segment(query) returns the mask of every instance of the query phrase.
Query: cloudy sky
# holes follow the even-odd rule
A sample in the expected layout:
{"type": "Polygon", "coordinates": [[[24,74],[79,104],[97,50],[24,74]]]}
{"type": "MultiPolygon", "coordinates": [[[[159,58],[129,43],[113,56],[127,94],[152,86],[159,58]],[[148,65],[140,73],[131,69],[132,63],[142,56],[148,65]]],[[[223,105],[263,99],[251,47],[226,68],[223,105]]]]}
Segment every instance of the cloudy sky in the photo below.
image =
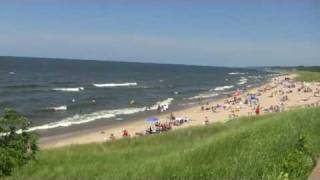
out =
{"type": "Polygon", "coordinates": [[[189,64],[223,66],[252,66],[275,65],[320,65],[320,0],[315,0],[236,0],[214,1],[194,0],[176,1],[130,0],[126,1],[118,0],[71,0],[67,1],[59,0],[2,0],[0,7],[0,55],[7,56],[20,56],[89,59],[124,61],[189,64]]]}

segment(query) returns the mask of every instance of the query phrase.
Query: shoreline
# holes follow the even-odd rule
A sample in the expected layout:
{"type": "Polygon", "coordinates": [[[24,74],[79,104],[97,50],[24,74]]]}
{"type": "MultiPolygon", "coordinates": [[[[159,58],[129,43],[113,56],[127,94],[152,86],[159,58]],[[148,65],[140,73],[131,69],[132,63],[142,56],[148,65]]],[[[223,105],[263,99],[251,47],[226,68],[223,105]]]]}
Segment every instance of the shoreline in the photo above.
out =
{"type": "MultiPolygon", "coordinates": [[[[109,136],[112,132],[118,140],[121,136],[122,132],[125,128],[134,137],[136,132],[143,132],[151,125],[146,123],[143,117],[138,117],[128,121],[123,121],[125,122],[85,130],[80,132],[70,133],[40,139],[40,149],[56,148],[70,145],[96,143],[100,143],[109,140],[109,136]]],[[[201,111],[201,104],[198,103],[194,105],[174,111],[173,112],[176,117],[186,117],[192,120],[179,126],[173,126],[173,130],[176,129],[203,125],[203,122],[207,116],[210,122],[210,123],[223,122],[230,120],[230,112],[224,110],[216,112],[212,112],[211,110],[205,111],[201,111]]],[[[299,92],[295,92],[291,94],[288,94],[290,101],[286,102],[285,110],[289,109],[295,106],[304,105],[312,103],[319,103],[318,98],[314,98],[310,101],[300,103],[300,101],[311,97],[309,93],[301,94],[296,94],[299,92]]],[[[291,80],[297,75],[293,74],[281,74],[278,76],[272,77],[260,85],[246,90],[241,97],[249,92],[255,91],[257,92],[261,89],[267,89],[273,86],[275,79],[279,80],[289,76],[291,80]]],[[[261,100],[261,108],[278,104],[278,97],[269,98],[270,91],[280,90],[284,89],[278,85],[274,89],[272,88],[267,91],[262,93],[259,97],[261,100]]],[[[238,107],[240,109],[236,116],[240,117],[247,116],[252,114],[252,108],[244,106],[238,107]]],[[[225,99],[227,99],[229,95],[226,95],[218,99],[208,100],[208,106],[214,106],[217,104],[224,104],[225,99]]],[[[154,113],[153,115],[159,118],[161,122],[167,122],[171,111],[167,111],[159,114],[154,113]]]]}
{"type": "MultiPolygon", "coordinates": [[[[145,113],[141,115],[138,115],[129,120],[123,121],[112,121],[99,127],[95,126],[88,129],[83,129],[78,131],[68,132],[60,134],[51,135],[42,137],[40,135],[39,143],[39,147],[42,149],[56,148],[64,146],[80,144],[84,144],[93,143],[103,142],[100,138],[96,140],[87,140],[84,142],[76,141],[78,142],[72,141],[76,139],[81,138],[86,139],[86,136],[90,136],[93,133],[97,134],[95,133],[100,132],[101,136],[103,131],[107,138],[110,135],[104,132],[122,129],[127,126],[136,126],[137,124],[142,125],[141,122],[148,126],[150,126],[144,122],[145,118],[152,116],[162,117],[169,117],[170,113],[182,113],[186,111],[191,110],[195,108],[200,109],[201,107],[200,102],[204,102],[215,103],[224,101],[227,97],[234,94],[230,92],[222,95],[221,97],[217,97],[208,99],[203,99],[199,101],[185,107],[180,107],[170,108],[167,111],[160,113],[155,112],[145,113]]],[[[248,88],[245,92],[250,91],[261,87],[269,83],[273,77],[270,77],[260,84],[253,87],[248,88]]],[[[280,74],[274,77],[283,76],[285,74],[280,74]]],[[[184,124],[178,128],[184,128],[185,124],[184,124]]],[[[215,122],[222,122],[220,120],[215,122]]],[[[177,127],[173,128],[176,129],[177,127]]]]}
{"type": "MultiPolygon", "coordinates": [[[[165,116],[169,117],[171,112],[173,113],[182,112],[186,111],[195,107],[200,108],[199,102],[198,102],[186,107],[177,107],[174,109],[170,109],[166,111],[161,113],[153,112],[145,113],[141,115],[137,115],[131,119],[130,120],[120,121],[112,121],[108,122],[111,124],[104,124],[103,126],[99,127],[91,127],[87,129],[84,129],[77,131],[66,133],[54,135],[42,137],[40,137],[40,148],[43,149],[51,148],[55,148],[67,145],[70,145],[83,144],[100,142],[102,141],[95,141],[84,143],[72,143],[68,144],[58,145],[60,141],[64,141],[69,138],[71,139],[74,138],[86,136],[89,133],[99,132],[112,130],[115,129],[123,129],[123,127],[128,126],[134,125],[142,123],[142,122],[146,124],[145,122],[145,118],[153,116],[159,116],[163,117],[165,116]]],[[[224,95],[224,97],[220,97],[216,99],[205,99],[211,102],[215,102],[218,100],[220,101],[227,97],[227,95],[224,95]]],[[[107,136],[108,138],[108,134],[106,134],[107,136]]]]}
{"type": "MultiPolygon", "coordinates": [[[[43,129],[35,130],[39,135],[41,139],[50,139],[48,138],[57,139],[53,137],[69,136],[72,134],[79,134],[95,130],[99,130],[103,127],[108,127],[114,125],[116,126],[120,124],[124,124],[152,116],[158,116],[159,114],[155,109],[150,111],[145,111],[127,115],[119,120],[115,117],[111,118],[105,118],[99,119],[86,123],[76,124],[69,126],[63,127],[63,126],[55,128],[43,129]]],[[[195,101],[178,101],[180,102],[170,104],[170,108],[165,111],[160,113],[160,114],[173,112],[187,109],[192,107],[197,106],[202,102],[212,102],[226,98],[232,95],[235,90],[230,90],[225,92],[225,91],[220,92],[215,96],[207,98],[200,98],[195,101]]],[[[252,84],[246,87],[247,91],[248,90],[259,87],[267,83],[271,78],[269,77],[256,84],[252,84]]],[[[183,98],[187,100],[191,98],[183,98]]]]}

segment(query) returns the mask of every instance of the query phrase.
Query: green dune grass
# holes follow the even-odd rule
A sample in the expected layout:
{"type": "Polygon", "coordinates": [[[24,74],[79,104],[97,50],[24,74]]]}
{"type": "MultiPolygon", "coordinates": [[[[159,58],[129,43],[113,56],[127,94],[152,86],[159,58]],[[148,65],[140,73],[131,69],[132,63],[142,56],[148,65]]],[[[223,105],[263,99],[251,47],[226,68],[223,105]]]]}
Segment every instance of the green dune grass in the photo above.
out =
{"type": "Polygon", "coordinates": [[[80,145],[48,150],[42,150],[38,155],[37,160],[14,172],[13,176],[6,179],[42,180],[59,179],[135,179],[139,180],[148,179],[274,179],[306,179],[315,165],[315,159],[320,153],[320,108],[313,108],[309,109],[301,109],[258,117],[242,118],[224,123],[218,123],[203,127],[195,127],[178,130],[162,134],[139,138],[126,139],[98,144],[80,145]]]}
{"type": "Polygon", "coordinates": [[[320,80],[320,70],[318,71],[300,71],[296,72],[298,73],[298,77],[295,79],[299,81],[311,82],[315,82],[315,81],[319,82],[320,80]]]}

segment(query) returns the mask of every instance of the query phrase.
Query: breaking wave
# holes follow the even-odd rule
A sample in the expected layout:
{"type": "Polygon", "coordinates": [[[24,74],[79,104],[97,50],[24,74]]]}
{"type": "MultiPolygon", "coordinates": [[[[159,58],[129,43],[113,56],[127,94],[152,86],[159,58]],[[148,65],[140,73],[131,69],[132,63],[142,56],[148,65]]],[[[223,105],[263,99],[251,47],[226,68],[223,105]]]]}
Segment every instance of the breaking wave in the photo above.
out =
{"type": "Polygon", "coordinates": [[[241,77],[238,83],[236,84],[241,85],[242,85],[247,83],[248,79],[244,78],[246,77],[241,77]]]}
{"type": "Polygon", "coordinates": [[[228,85],[230,86],[220,86],[215,88],[214,90],[217,91],[222,91],[228,89],[230,89],[234,87],[233,85],[228,85]]]}
{"type": "Polygon", "coordinates": [[[65,105],[62,106],[52,107],[47,108],[47,110],[61,111],[63,111],[67,110],[67,106],[65,105]]]}
{"type": "Polygon", "coordinates": [[[248,73],[236,72],[231,72],[227,74],[232,75],[243,75],[248,73]]]}
{"type": "Polygon", "coordinates": [[[84,89],[84,87],[76,87],[74,88],[54,88],[51,90],[57,91],[72,92],[77,92],[85,90],[84,89]]]}
{"type": "Polygon", "coordinates": [[[60,127],[67,127],[73,125],[86,123],[100,119],[107,118],[111,118],[117,116],[115,115],[120,115],[131,114],[143,111],[147,108],[126,108],[124,109],[118,109],[112,110],[98,111],[93,113],[81,115],[77,114],[71,117],[69,117],[57,122],[54,122],[38,126],[30,128],[27,131],[43,130],[55,128],[60,127]]]}
{"type": "Polygon", "coordinates": [[[188,98],[184,98],[190,100],[205,98],[210,98],[215,97],[219,95],[218,93],[213,93],[209,94],[200,94],[196,96],[188,98]]]}
{"type": "MultiPolygon", "coordinates": [[[[54,122],[42,125],[29,128],[27,131],[43,130],[56,128],[61,127],[66,127],[74,125],[86,123],[97,120],[102,119],[112,118],[117,116],[120,115],[124,115],[135,114],[135,113],[147,111],[152,110],[156,110],[158,106],[158,105],[163,106],[169,106],[173,100],[173,98],[168,98],[168,99],[161,101],[158,102],[154,105],[150,107],[131,108],[127,108],[110,110],[104,110],[91,113],[87,114],[77,114],[73,116],[60,120],[62,121],[54,122]]],[[[60,106],[55,108],[61,108],[62,110],[64,106],[60,106]]]]}
{"type": "Polygon", "coordinates": [[[169,98],[162,101],[159,101],[155,104],[149,108],[147,109],[153,110],[157,110],[158,106],[169,106],[172,102],[174,99],[173,98],[169,98]]]}
{"type": "Polygon", "coordinates": [[[98,87],[115,87],[130,86],[135,86],[138,84],[135,82],[129,82],[127,83],[115,83],[101,84],[93,84],[93,86],[98,87]]]}

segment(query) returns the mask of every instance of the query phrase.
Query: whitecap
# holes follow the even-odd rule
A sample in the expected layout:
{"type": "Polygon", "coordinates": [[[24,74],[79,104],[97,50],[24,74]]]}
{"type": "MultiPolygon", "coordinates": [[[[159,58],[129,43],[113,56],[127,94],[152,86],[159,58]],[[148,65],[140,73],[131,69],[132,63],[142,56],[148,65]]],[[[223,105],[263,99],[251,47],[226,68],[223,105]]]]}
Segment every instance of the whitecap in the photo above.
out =
{"type": "Polygon", "coordinates": [[[98,87],[116,87],[131,86],[135,86],[138,84],[135,82],[129,82],[125,83],[115,83],[101,84],[95,84],[94,82],[93,86],[98,87]]]}
{"type": "Polygon", "coordinates": [[[127,108],[121,109],[109,110],[99,111],[87,114],[80,114],[82,115],[77,114],[73,116],[63,119],[60,121],[50,123],[42,125],[29,128],[27,131],[43,130],[56,128],[61,127],[68,127],[72,125],[74,125],[86,123],[100,119],[109,118],[116,117],[114,116],[120,115],[124,115],[133,114],[139,112],[144,111],[148,108],[144,107],[142,108],[127,108]]]}
{"type": "Polygon", "coordinates": [[[230,89],[234,87],[233,85],[228,85],[230,86],[220,86],[215,88],[214,90],[217,91],[222,91],[228,89],[230,89]]]}
{"type": "Polygon", "coordinates": [[[260,75],[256,76],[248,76],[248,78],[253,78],[257,79],[264,78],[260,75]]]}
{"type": "Polygon", "coordinates": [[[190,100],[197,99],[206,98],[210,98],[215,97],[219,95],[218,93],[213,93],[209,94],[200,94],[196,96],[188,98],[184,98],[190,100]]]}
{"type": "Polygon", "coordinates": [[[56,128],[61,127],[68,127],[74,125],[86,123],[97,120],[102,119],[106,119],[115,117],[119,115],[128,115],[146,111],[151,110],[156,110],[158,106],[158,105],[163,106],[169,106],[173,100],[173,98],[168,98],[168,99],[161,101],[158,102],[154,105],[148,108],[149,107],[131,108],[126,108],[110,110],[104,110],[91,113],[87,114],[76,114],[73,116],[66,118],[65,118],[60,121],[50,123],[42,125],[29,128],[27,131],[43,130],[56,128]]]}
{"type": "Polygon", "coordinates": [[[248,73],[236,72],[231,72],[227,74],[232,75],[243,75],[248,73]]]}
{"type": "Polygon", "coordinates": [[[46,108],[49,110],[59,111],[63,111],[67,110],[67,106],[65,105],[61,105],[63,106],[52,107],[46,108]]]}
{"type": "Polygon", "coordinates": [[[238,83],[236,84],[241,85],[242,85],[247,83],[248,79],[244,78],[246,77],[241,77],[238,83]]]}
{"type": "Polygon", "coordinates": [[[174,99],[172,98],[168,98],[162,101],[159,101],[155,104],[147,109],[151,110],[157,110],[158,106],[162,106],[169,107],[169,106],[172,102],[174,99]]]}
{"type": "Polygon", "coordinates": [[[77,92],[85,90],[84,89],[84,87],[76,87],[74,88],[54,88],[51,90],[57,91],[72,92],[77,92]]]}

